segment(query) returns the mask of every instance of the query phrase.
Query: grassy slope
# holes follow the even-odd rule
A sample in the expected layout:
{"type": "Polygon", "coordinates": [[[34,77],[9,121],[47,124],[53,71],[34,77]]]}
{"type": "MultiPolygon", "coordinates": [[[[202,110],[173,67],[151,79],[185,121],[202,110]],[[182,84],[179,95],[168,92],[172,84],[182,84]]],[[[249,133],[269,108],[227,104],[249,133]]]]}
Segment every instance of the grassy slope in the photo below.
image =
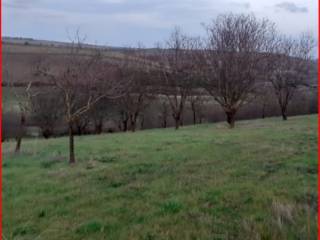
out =
{"type": "Polygon", "coordinates": [[[277,118],[239,122],[235,130],[228,130],[223,123],[181,128],[178,132],[171,129],[146,131],[134,133],[79,137],[76,140],[78,164],[71,168],[66,162],[66,138],[47,140],[26,140],[23,144],[24,151],[19,156],[11,154],[14,143],[4,143],[3,180],[4,209],[3,222],[5,239],[196,239],[254,239],[258,236],[268,239],[316,239],[317,177],[317,115],[290,118],[286,123],[277,118]]]}

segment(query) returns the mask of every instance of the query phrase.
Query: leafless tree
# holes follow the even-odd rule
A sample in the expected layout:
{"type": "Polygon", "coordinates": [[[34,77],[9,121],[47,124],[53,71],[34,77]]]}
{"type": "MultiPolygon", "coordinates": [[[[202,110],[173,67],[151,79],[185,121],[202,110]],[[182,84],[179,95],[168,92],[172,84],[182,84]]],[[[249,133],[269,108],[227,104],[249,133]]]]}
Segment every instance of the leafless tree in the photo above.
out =
{"type": "MultiPolygon", "coordinates": [[[[259,86],[259,89],[257,89],[257,95],[255,103],[256,103],[261,115],[260,115],[263,120],[266,117],[267,113],[267,109],[271,107],[274,103],[273,101],[275,98],[274,94],[273,89],[268,82],[265,82],[259,86]]],[[[271,70],[266,68],[266,77],[268,73],[267,72],[271,70]]]]}
{"type": "Polygon", "coordinates": [[[89,112],[85,112],[87,113],[82,114],[82,116],[76,119],[74,122],[73,130],[75,134],[80,136],[81,135],[88,134],[89,132],[88,128],[90,123],[90,116],[89,112]]]}
{"type": "Polygon", "coordinates": [[[57,69],[53,69],[48,62],[42,62],[38,67],[37,72],[46,78],[49,85],[63,96],[63,100],[65,111],[65,119],[68,125],[69,131],[69,163],[75,163],[74,140],[74,134],[73,127],[76,121],[89,111],[96,104],[102,99],[107,98],[115,99],[123,95],[123,91],[124,85],[122,81],[115,77],[114,68],[110,62],[105,59],[104,52],[94,49],[83,48],[82,40],[77,33],[75,40],[70,48],[70,53],[65,55],[64,64],[57,69]]]}
{"type": "Polygon", "coordinates": [[[274,25],[267,20],[259,20],[253,15],[243,15],[228,14],[218,16],[212,23],[206,26],[207,34],[207,41],[205,49],[204,78],[204,86],[209,93],[222,107],[227,117],[227,122],[232,129],[235,123],[235,116],[240,107],[248,103],[255,94],[257,85],[261,72],[262,64],[265,60],[267,52],[273,43],[274,35],[274,25]]]}
{"type": "Polygon", "coordinates": [[[168,119],[170,112],[170,107],[168,101],[160,96],[159,103],[159,113],[158,115],[161,125],[162,128],[166,128],[168,125],[168,119]]]}
{"type": "Polygon", "coordinates": [[[263,120],[266,116],[266,109],[268,105],[269,101],[269,95],[264,93],[265,94],[261,94],[260,96],[261,110],[261,117],[263,120]]]}
{"type": "Polygon", "coordinates": [[[202,119],[204,114],[203,111],[204,110],[203,108],[205,104],[206,100],[206,93],[201,89],[197,89],[196,91],[192,91],[194,92],[188,97],[193,116],[193,124],[197,124],[197,122],[202,123],[202,119]]]}
{"type": "Polygon", "coordinates": [[[160,76],[161,80],[161,93],[165,95],[170,106],[172,115],[175,122],[175,128],[177,129],[181,126],[186,102],[189,95],[196,84],[196,76],[197,61],[195,61],[195,55],[199,47],[199,39],[186,36],[181,30],[180,28],[176,27],[172,33],[164,48],[159,48],[160,54],[160,64],[161,72],[160,76]]]}
{"type": "Polygon", "coordinates": [[[130,51],[126,53],[128,55],[124,58],[120,67],[124,81],[129,82],[124,96],[119,99],[120,109],[123,121],[123,125],[127,125],[123,129],[127,130],[128,121],[129,123],[130,131],[134,132],[136,129],[137,122],[139,118],[143,119],[142,118],[143,111],[149,106],[154,97],[153,93],[152,84],[152,74],[151,70],[150,61],[146,57],[141,46],[130,51]]]}
{"type": "Polygon", "coordinates": [[[94,126],[95,132],[97,134],[101,134],[103,131],[105,121],[109,118],[114,116],[115,114],[116,109],[116,105],[115,101],[106,98],[101,100],[96,104],[91,109],[88,114],[90,117],[90,119],[94,126]]]}
{"type": "Polygon", "coordinates": [[[127,111],[123,110],[123,106],[120,106],[120,108],[118,104],[118,108],[119,116],[118,114],[119,118],[118,123],[119,130],[124,131],[122,132],[127,132],[128,130],[129,121],[129,117],[127,113],[127,111]]]}
{"type": "Polygon", "coordinates": [[[287,120],[287,109],[289,104],[294,96],[295,92],[302,86],[307,86],[309,85],[308,81],[310,77],[311,61],[311,54],[314,47],[314,42],[313,37],[309,34],[303,34],[297,39],[292,38],[285,36],[281,36],[275,49],[275,51],[270,57],[270,62],[269,67],[271,75],[269,79],[272,85],[280,107],[283,120],[287,120]]]}
{"type": "Polygon", "coordinates": [[[10,67],[7,62],[4,62],[3,69],[3,71],[4,81],[8,83],[9,89],[13,95],[14,96],[14,100],[15,106],[19,116],[19,123],[17,127],[14,132],[15,137],[16,141],[15,153],[19,153],[21,148],[22,140],[22,139],[25,134],[26,126],[26,122],[27,116],[30,111],[30,108],[28,100],[28,90],[30,87],[30,85],[24,86],[26,85],[20,85],[10,73],[9,67],[10,67]],[[19,88],[16,86],[20,86],[19,88]]]}
{"type": "Polygon", "coordinates": [[[62,121],[64,111],[63,106],[62,96],[57,92],[56,93],[52,92],[52,89],[47,88],[43,87],[39,93],[40,94],[35,94],[31,96],[29,94],[30,107],[32,116],[36,123],[41,129],[43,137],[48,138],[53,135],[55,127],[58,123],[62,121]]]}

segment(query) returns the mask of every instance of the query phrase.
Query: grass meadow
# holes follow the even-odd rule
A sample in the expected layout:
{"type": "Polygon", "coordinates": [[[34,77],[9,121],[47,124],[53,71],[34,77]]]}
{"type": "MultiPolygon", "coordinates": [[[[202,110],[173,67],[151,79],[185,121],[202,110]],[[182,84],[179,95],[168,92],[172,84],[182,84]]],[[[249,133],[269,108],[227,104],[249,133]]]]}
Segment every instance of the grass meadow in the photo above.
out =
{"type": "Polygon", "coordinates": [[[27,139],[23,141],[21,154],[13,154],[14,142],[4,142],[3,147],[3,227],[5,240],[19,239],[46,240],[52,239],[77,240],[81,239],[134,240],[168,240],[259,239],[263,240],[306,239],[317,239],[317,115],[292,117],[287,121],[275,118],[237,122],[235,129],[229,130],[225,123],[207,124],[184,127],[177,131],[170,129],[147,130],[134,133],[123,133],[76,137],[76,149],[77,165],[69,166],[67,162],[68,150],[68,138],[42,139],[27,139]]]}

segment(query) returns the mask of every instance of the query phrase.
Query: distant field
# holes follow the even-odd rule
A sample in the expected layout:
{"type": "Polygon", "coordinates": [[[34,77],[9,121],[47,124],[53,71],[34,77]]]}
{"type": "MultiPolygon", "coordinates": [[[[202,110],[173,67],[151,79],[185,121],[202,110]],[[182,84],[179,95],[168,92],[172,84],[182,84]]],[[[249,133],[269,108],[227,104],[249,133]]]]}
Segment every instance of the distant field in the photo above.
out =
{"type": "MultiPolygon", "coordinates": [[[[5,85],[10,83],[21,84],[27,84],[35,81],[35,67],[39,62],[44,61],[53,69],[63,69],[65,65],[68,61],[68,55],[70,55],[71,49],[70,47],[43,46],[35,45],[31,45],[15,44],[3,43],[3,80],[2,84],[5,85]]],[[[105,58],[105,60],[113,62],[116,61],[123,60],[123,53],[115,50],[109,49],[111,50],[103,50],[102,54],[105,58]]],[[[79,53],[84,56],[91,55],[93,53],[89,48],[85,48],[79,53]]],[[[39,77],[37,81],[42,81],[39,77]]]]}
{"type": "Polygon", "coordinates": [[[160,130],[150,130],[133,133],[78,137],[76,139],[77,164],[71,168],[67,163],[67,137],[48,140],[27,140],[23,142],[21,155],[12,154],[14,143],[10,142],[3,144],[3,219],[4,239],[100,239],[172,239],[176,240],[199,239],[316,239],[317,183],[317,115],[291,117],[286,123],[277,118],[239,122],[235,130],[227,129],[224,123],[199,125],[194,127],[185,127],[178,131],[172,129],[160,130]]]}

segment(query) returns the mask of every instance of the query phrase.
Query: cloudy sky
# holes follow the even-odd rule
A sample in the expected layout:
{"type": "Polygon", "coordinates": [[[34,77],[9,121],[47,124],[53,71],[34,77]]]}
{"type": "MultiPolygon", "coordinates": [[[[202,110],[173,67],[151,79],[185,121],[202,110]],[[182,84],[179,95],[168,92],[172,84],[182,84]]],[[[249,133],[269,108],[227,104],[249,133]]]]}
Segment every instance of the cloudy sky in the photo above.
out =
{"type": "Polygon", "coordinates": [[[105,44],[115,46],[122,46],[133,45],[140,41],[151,48],[155,42],[164,40],[175,25],[181,26],[184,31],[197,35],[204,34],[200,23],[206,23],[219,14],[228,12],[243,13],[254,13],[259,17],[266,17],[275,22],[280,30],[288,34],[296,35],[303,31],[310,31],[317,37],[317,14],[318,4],[316,0],[201,0],[3,0],[3,36],[22,37],[29,37],[37,39],[64,41],[68,40],[68,33],[73,32],[79,28],[82,33],[87,35],[87,41],[91,43],[105,44]]]}

